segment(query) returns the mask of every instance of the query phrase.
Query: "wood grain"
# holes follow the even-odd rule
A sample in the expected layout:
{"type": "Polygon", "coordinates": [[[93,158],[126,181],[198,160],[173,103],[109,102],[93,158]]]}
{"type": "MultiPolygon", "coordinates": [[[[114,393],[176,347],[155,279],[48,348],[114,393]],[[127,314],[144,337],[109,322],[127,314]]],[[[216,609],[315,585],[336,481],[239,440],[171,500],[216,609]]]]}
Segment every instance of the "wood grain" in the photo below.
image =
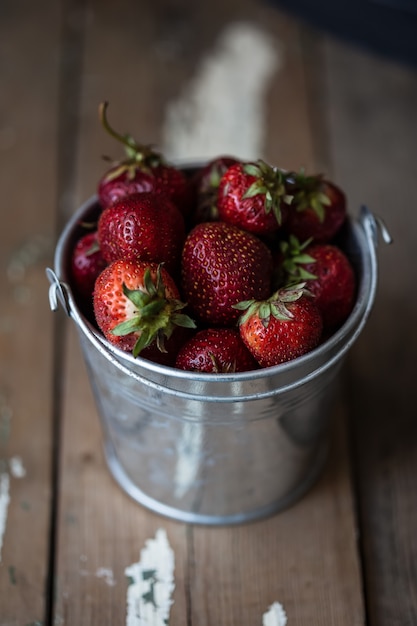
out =
{"type": "MultiPolygon", "coordinates": [[[[417,445],[415,371],[417,301],[412,287],[416,278],[413,191],[417,158],[417,72],[337,42],[256,0],[198,3],[187,0],[158,0],[148,3],[72,0],[30,2],[5,0],[0,6],[0,185],[2,192],[0,246],[0,477],[10,496],[0,562],[0,626],[73,625],[119,626],[126,623],[128,581],[124,569],[139,560],[143,546],[162,527],[175,554],[175,587],[170,626],[251,626],[262,623],[262,616],[275,600],[283,604],[290,624],[405,626],[417,624],[417,562],[415,477],[417,470],[417,445]],[[55,236],[78,205],[93,193],[105,166],[101,154],[120,158],[122,151],[98,126],[98,103],[107,98],[112,125],[145,141],[164,146],[169,108],[188,97],[207,60],[216,56],[222,36],[237,24],[257,29],[273,43],[277,62],[261,100],[265,136],[260,155],[278,166],[328,172],[347,192],[353,215],[363,201],[385,220],[394,239],[393,247],[379,246],[380,278],[374,311],[343,372],[344,384],[334,410],[331,452],[324,473],[309,493],[291,508],[269,519],[236,527],[214,528],[186,525],[162,518],[134,503],[111,478],[102,452],[102,432],[73,322],[49,310],[44,268],[51,265],[55,236]]],[[[233,112],[225,110],[223,124],[233,112]]]]}
{"type": "Polygon", "coordinates": [[[49,537],[51,506],[51,473],[53,396],[51,387],[53,322],[48,303],[48,289],[43,268],[51,263],[55,225],[56,181],[55,159],[57,122],[56,96],[58,80],[59,38],[59,12],[56,3],[46,1],[40,6],[18,1],[2,3],[0,26],[2,85],[0,103],[0,185],[2,192],[0,243],[1,270],[0,277],[0,433],[0,474],[8,477],[10,501],[7,513],[0,567],[0,623],[9,625],[42,622],[45,616],[49,565],[49,537]]]}
{"type": "Polygon", "coordinates": [[[356,455],[357,475],[369,623],[376,626],[413,624],[417,622],[417,602],[416,579],[417,545],[415,529],[417,524],[417,503],[415,483],[417,468],[417,437],[415,371],[417,340],[415,328],[416,298],[409,286],[415,284],[417,267],[414,259],[416,242],[412,184],[417,172],[417,72],[329,40],[326,47],[329,92],[329,117],[335,172],[351,198],[353,211],[362,201],[386,221],[395,243],[391,247],[379,246],[380,276],[377,300],[368,326],[350,358],[351,402],[356,455]]]}
{"type": "Polygon", "coordinates": [[[166,530],[170,544],[176,555],[176,599],[175,611],[181,615],[185,614],[185,592],[183,588],[186,547],[185,529],[182,525],[167,521],[142,509],[127,496],[113,480],[105,463],[102,448],[102,433],[86,371],[82,359],[75,329],[70,326],[67,340],[68,356],[63,374],[65,378],[64,406],[62,440],[62,462],[59,516],[59,542],[57,554],[56,593],[55,619],[67,624],[112,625],[124,624],[126,616],[126,598],[128,583],[124,569],[139,560],[140,553],[147,539],[153,538],[158,528],[162,527],[166,530]]]}
{"type": "Polygon", "coordinates": [[[289,623],[310,625],[313,615],[316,624],[362,624],[364,619],[359,568],[356,549],[356,534],[352,516],[353,506],[346,449],[345,416],[340,409],[334,413],[334,433],[330,458],[324,474],[315,487],[293,507],[267,520],[234,528],[216,529],[193,528],[191,532],[193,544],[191,586],[191,623],[203,626],[214,624],[250,625],[261,624],[261,616],[273,602],[279,601],[285,609],[289,623]]]}

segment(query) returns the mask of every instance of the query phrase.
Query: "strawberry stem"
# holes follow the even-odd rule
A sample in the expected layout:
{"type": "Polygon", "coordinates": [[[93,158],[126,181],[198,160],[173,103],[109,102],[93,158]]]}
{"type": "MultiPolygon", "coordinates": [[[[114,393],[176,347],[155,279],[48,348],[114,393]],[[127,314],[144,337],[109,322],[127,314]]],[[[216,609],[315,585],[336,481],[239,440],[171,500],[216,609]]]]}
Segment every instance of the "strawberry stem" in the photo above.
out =
{"type": "Polygon", "coordinates": [[[118,141],[125,145],[129,150],[134,149],[138,151],[140,150],[140,146],[136,143],[134,139],[129,136],[123,135],[120,134],[111,127],[109,123],[107,117],[107,112],[109,102],[105,101],[99,104],[99,118],[102,125],[107,132],[114,138],[118,141]]]}
{"type": "Polygon", "coordinates": [[[151,145],[144,145],[137,143],[135,139],[129,134],[122,135],[115,130],[110,124],[107,117],[108,102],[105,101],[99,104],[99,119],[104,129],[115,139],[124,145],[127,159],[121,162],[115,164],[119,167],[111,171],[106,178],[111,180],[126,171],[128,172],[130,178],[134,177],[135,170],[138,168],[150,172],[152,168],[157,167],[163,163],[162,155],[153,149],[151,145]]]}

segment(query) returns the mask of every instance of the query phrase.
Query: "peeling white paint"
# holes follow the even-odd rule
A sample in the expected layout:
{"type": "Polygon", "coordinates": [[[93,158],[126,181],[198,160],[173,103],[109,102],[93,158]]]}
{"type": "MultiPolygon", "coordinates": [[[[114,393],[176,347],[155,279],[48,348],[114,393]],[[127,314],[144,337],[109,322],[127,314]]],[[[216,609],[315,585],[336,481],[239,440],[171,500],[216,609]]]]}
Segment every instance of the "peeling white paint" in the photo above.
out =
{"type": "Polygon", "coordinates": [[[0,563],[2,559],[2,550],[4,534],[6,529],[7,518],[8,508],[10,500],[9,490],[10,486],[10,482],[9,475],[6,471],[0,474],[0,563]]]}
{"type": "Polygon", "coordinates": [[[262,156],[266,129],[265,94],[272,76],[282,64],[282,53],[274,39],[260,28],[248,23],[236,22],[224,30],[216,46],[203,60],[192,81],[178,99],[168,105],[163,131],[163,151],[169,159],[211,158],[223,153],[253,159],[262,156]]]}
{"type": "Polygon", "coordinates": [[[170,609],[173,602],[172,595],[175,587],[174,580],[174,554],[169,544],[165,530],[158,529],[154,539],[149,539],[140,553],[140,560],[126,568],[125,574],[129,579],[129,586],[127,592],[127,611],[126,626],[164,626],[168,624],[170,609]]]}
{"type": "Polygon", "coordinates": [[[116,582],[114,578],[113,571],[111,568],[107,568],[101,567],[96,570],[96,577],[104,579],[107,585],[111,586],[115,586],[116,582]]]}
{"type": "Polygon", "coordinates": [[[15,478],[22,478],[26,476],[26,470],[23,464],[21,457],[17,456],[14,456],[10,458],[9,463],[10,471],[11,475],[15,478]]]}
{"type": "Polygon", "coordinates": [[[274,602],[269,608],[267,612],[263,616],[262,626],[286,626],[287,622],[287,616],[285,611],[282,605],[278,602],[274,602]]]}

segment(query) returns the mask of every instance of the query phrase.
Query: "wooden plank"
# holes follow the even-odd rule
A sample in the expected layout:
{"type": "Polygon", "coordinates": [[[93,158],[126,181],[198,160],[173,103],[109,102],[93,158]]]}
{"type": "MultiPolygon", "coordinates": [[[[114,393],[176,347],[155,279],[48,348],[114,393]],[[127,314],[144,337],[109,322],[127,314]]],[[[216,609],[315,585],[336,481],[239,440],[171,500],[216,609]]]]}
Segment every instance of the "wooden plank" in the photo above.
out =
{"type": "Polygon", "coordinates": [[[215,529],[193,528],[193,564],[191,572],[191,623],[203,626],[210,624],[250,625],[262,623],[262,616],[275,601],[284,607],[289,623],[307,625],[312,623],[339,625],[362,624],[364,619],[356,547],[355,529],[352,519],[353,506],[349,475],[343,410],[340,406],[334,415],[335,432],[332,439],[331,454],[324,474],[314,488],[293,507],[268,520],[235,528],[215,529]]]}
{"type": "Polygon", "coordinates": [[[416,217],[409,191],[416,174],[417,144],[417,84],[415,71],[329,40],[326,49],[328,72],[328,93],[334,166],[338,177],[348,190],[354,207],[363,201],[385,220],[394,239],[392,248],[379,247],[380,275],[377,300],[367,328],[353,351],[350,363],[351,404],[357,461],[357,488],[359,493],[361,532],[369,621],[371,625],[413,624],[417,622],[417,602],[416,581],[417,543],[416,539],[417,513],[415,479],[417,471],[415,401],[415,356],[417,348],[415,325],[417,298],[410,286],[415,283],[417,268],[414,258],[416,217]]]}
{"type": "MultiPolygon", "coordinates": [[[[261,624],[263,615],[274,601],[281,602],[295,624],[310,624],[313,615],[321,625],[364,623],[354,515],[342,409],[334,416],[341,426],[325,475],[313,490],[298,504],[275,518],[236,528],[191,527],[161,518],[135,504],[115,485],[104,464],[99,424],[74,331],[69,322],[68,351],[64,373],[62,456],[58,529],[56,620],[71,624],[85,623],[115,626],[126,623],[128,583],[124,568],[137,561],[141,549],[160,527],[165,530],[175,556],[175,589],[169,624],[176,626],[182,624],[228,626],[261,624]]],[[[97,107],[100,100],[109,99],[111,122],[123,132],[129,131],[141,140],[164,145],[173,157],[185,157],[178,146],[188,144],[203,157],[208,146],[194,140],[202,135],[213,111],[204,108],[205,81],[218,80],[216,60],[220,57],[238,71],[239,64],[220,36],[226,32],[228,42],[242,44],[241,21],[249,21],[251,32],[263,48],[265,60],[276,45],[281,51],[264,84],[252,83],[259,91],[259,101],[252,100],[247,119],[257,126],[258,136],[243,133],[246,147],[259,147],[265,156],[289,167],[314,166],[314,147],[308,114],[306,83],[296,24],[271,9],[259,10],[258,3],[218,3],[197,11],[191,3],[175,9],[164,1],[155,6],[135,8],[122,2],[117,11],[94,2],[86,31],[83,89],[80,113],[77,191],[75,200],[78,204],[91,194],[104,168],[98,157],[102,152],[119,156],[97,123],[97,107]],[[186,136],[184,129],[170,127],[167,121],[186,101],[190,103],[199,123],[193,126],[193,136],[186,136]],[[293,102],[289,119],[284,115],[293,102]]],[[[226,119],[246,115],[232,103],[224,114],[226,119]]],[[[222,139],[213,128],[209,149],[220,149],[222,139]]],[[[213,84],[226,86],[225,98],[230,102],[230,87],[222,81],[213,84]]]]}
{"type": "Polygon", "coordinates": [[[0,624],[44,623],[48,583],[49,535],[51,507],[52,405],[52,346],[53,326],[47,298],[48,291],[44,271],[45,266],[51,263],[55,225],[54,212],[57,192],[55,181],[56,121],[56,95],[58,82],[59,34],[59,8],[56,3],[46,1],[35,5],[19,1],[2,3],[0,27],[2,62],[2,83],[0,109],[0,184],[2,191],[2,227],[0,231],[0,354],[0,497],[1,501],[0,544],[0,624]]]}
{"type": "Polygon", "coordinates": [[[153,538],[159,528],[165,529],[170,544],[176,555],[176,569],[175,574],[176,598],[172,616],[185,614],[185,592],[183,586],[185,579],[185,530],[183,526],[163,519],[144,510],[129,498],[114,481],[106,466],[102,450],[102,435],[86,370],[82,360],[75,330],[71,323],[67,340],[68,355],[66,368],[63,373],[66,382],[65,386],[62,440],[63,448],[60,492],[58,565],[57,570],[55,619],[65,624],[87,624],[97,626],[124,624],[126,619],[128,582],[124,569],[139,560],[140,552],[148,539],[153,538]]]}

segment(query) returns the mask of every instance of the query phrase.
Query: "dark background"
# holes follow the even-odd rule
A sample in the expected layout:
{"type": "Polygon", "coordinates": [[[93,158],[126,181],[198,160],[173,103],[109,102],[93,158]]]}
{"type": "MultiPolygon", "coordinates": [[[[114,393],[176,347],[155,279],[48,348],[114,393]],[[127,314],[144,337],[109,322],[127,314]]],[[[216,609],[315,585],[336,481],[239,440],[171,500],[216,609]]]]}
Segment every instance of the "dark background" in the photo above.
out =
{"type": "Polygon", "coordinates": [[[310,24],[377,53],[406,64],[417,65],[417,0],[322,0],[317,1],[301,0],[269,0],[276,6],[292,13],[310,24]]]}

